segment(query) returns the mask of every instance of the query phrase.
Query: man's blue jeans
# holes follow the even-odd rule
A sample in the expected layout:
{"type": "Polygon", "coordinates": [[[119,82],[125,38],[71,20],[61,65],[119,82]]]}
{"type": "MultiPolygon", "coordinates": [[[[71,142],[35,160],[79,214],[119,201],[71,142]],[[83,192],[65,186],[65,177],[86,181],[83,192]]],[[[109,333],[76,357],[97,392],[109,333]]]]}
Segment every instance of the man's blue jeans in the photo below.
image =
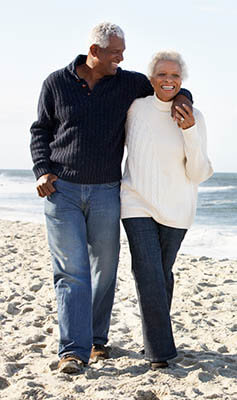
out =
{"type": "Polygon", "coordinates": [[[54,279],[58,308],[58,316],[60,336],[59,347],[59,356],[61,357],[66,354],[77,354],[83,361],[88,362],[90,355],[92,344],[106,344],[108,339],[108,333],[113,302],[119,253],[119,242],[120,228],[119,224],[120,212],[120,182],[101,184],[81,185],[58,179],[54,184],[57,191],[45,200],[45,211],[49,245],[51,253],[54,273],[54,279]]]}
{"type": "Polygon", "coordinates": [[[170,310],[174,285],[172,269],[176,256],[187,229],[178,229],[162,225],[158,223],[151,218],[129,218],[123,219],[123,224],[125,228],[129,243],[132,259],[132,270],[135,280],[141,314],[145,354],[146,359],[152,362],[162,361],[170,359],[177,355],[172,331],[170,315],[170,310]]]}

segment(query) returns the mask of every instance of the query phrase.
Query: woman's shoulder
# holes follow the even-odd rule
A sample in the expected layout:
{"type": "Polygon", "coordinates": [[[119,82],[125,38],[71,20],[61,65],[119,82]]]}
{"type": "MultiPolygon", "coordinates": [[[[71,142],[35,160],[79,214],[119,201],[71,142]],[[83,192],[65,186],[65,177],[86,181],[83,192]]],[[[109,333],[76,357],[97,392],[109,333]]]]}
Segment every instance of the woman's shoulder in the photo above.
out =
{"type": "Polygon", "coordinates": [[[193,116],[194,114],[195,123],[200,133],[201,132],[206,132],[206,123],[205,118],[202,112],[198,109],[194,107],[193,108],[193,116]]]}
{"type": "Polygon", "coordinates": [[[204,118],[204,117],[201,111],[195,107],[193,107],[193,114],[195,118],[195,119],[199,120],[203,120],[204,118]]]}
{"type": "Polygon", "coordinates": [[[134,100],[129,109],[129,113],[133,113],[141,110],[142,109],[144,110],[145,107],[150,104],[151,100],[152,102],[153,94],[152,96],[148,96],[143,98],[139,98],[135,100],[134,100]]]}

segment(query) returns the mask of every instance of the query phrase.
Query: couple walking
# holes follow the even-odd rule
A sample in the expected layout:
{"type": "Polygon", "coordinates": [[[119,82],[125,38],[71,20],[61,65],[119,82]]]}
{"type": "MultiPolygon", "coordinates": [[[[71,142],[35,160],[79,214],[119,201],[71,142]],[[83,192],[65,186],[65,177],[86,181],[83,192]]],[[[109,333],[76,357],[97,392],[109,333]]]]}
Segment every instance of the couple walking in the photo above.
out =
{"type": "Polygon", "coordinates": [[[186,74],[186,68],[181,56],[174,52],[161,52],[156,54],[149,67],[149,79],[141,73],[125,71],[118,66],[123,59],[125,44],[124,34],[119,26],[108,23],[101,23],[92,30],[88,55],[80,55],[68,66],[51,74],[43,83],[38,106],[38,119],[31,127],[31,150],[37,184],[38,195],[45,198],[45,212],[49,245],[52,258],[55,290],[57,299],[60,336],[59,345],[59,370],[68,373],[80,371],[92,359],[110,357],[106,346],[113,303],[119,254],[120,212],[128,238],[132,259],[132,269],[135,279],[141,313],[145,356],[153,369],[168,366],[167,360],[176,356],[170,316],[173,287],[172,269],[178,250],[195,214],[198,184],[211,176],[212,169],[207,156],[205,123],[202,114],[192,107],[192,95],[180,86],[186,74]],[[124,175],[121,182],[121,164],[126,140],[128,155],[124,175]]]}

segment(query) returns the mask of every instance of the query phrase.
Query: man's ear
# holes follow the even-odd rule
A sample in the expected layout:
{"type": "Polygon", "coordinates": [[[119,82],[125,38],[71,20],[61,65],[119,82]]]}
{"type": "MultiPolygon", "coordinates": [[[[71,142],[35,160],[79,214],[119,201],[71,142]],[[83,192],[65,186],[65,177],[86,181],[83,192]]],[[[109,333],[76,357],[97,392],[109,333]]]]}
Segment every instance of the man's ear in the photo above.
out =
{"type": "Polygon", "coordinates": [[[93,57],[97,57],[98,53],[98,45],[94,44],[93,43],[90,47],[90,51],[93,57]]]}

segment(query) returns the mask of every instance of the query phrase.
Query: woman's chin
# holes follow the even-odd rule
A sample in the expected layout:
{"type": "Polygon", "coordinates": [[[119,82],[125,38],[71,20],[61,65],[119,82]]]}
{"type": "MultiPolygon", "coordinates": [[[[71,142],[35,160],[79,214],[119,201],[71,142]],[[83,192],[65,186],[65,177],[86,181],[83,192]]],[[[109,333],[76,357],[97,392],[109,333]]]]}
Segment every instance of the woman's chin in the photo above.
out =
{"type": "Polygon", "coordinates": [[[167,93],[164,95],[165,94],[156,93],[156,96],[162,101],[167,102],[172,101],[175,96],[175,94],[171,94],[173,95],[167,93]]]}

